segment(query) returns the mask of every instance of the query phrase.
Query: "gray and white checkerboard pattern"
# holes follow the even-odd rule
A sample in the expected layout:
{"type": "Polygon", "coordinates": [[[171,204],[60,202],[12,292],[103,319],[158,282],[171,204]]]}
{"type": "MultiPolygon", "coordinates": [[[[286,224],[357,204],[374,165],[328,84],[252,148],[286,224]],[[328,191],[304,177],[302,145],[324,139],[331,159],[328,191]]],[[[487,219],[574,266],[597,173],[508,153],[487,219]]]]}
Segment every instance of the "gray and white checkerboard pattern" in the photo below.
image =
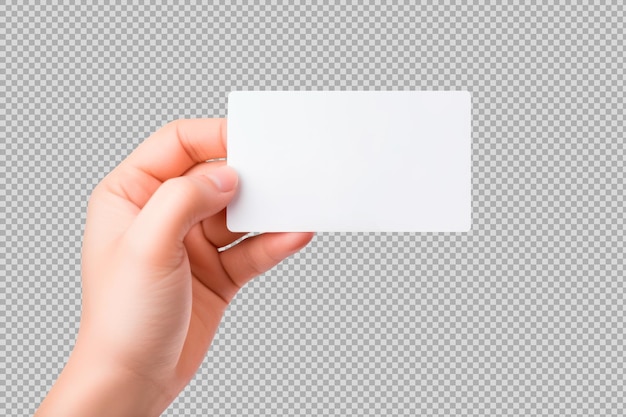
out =
{"type": "Polygon", "coordinates": [[[417,2],[339,5],[332,1],[310,5],[245,2],[180,6],[170,2],[157,5],[78,5],[74,2],[12,1],[0,3],[0,211],[1,314],[0,415],[30,415],[47,392],[71,350],[80,314],[80,249],[87,199],[93,186],[151,132],[174,118],[226,116],[227,92],[238,89],[356,90],[467,89],[473,94],[473,228],[469,234],[319,234],[306,250],[245,287],[228,309],[210,351],[195,379],[163,415],[170,416],[222,415],[515,416],[620,416],[625,414],[624,118],[625,8],[621,2],[490,4],[450,5],[417,2]]]}

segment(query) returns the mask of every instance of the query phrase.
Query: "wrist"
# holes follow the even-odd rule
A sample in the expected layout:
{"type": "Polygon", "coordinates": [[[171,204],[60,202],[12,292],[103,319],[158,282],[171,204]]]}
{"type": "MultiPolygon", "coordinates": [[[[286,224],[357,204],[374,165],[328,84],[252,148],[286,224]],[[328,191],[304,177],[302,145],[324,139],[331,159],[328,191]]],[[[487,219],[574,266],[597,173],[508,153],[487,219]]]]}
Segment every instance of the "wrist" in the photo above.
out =
{"type": "Polygon", "coordinates": [[[75,349],[57,380],[33,417],[72,416],[83,416],[88,415],[92,417],[107,416],[132,417],[149,417],[158,416],[165,410],[172,400],[156,383],[125,369],[114,367],[104,361],[89,356],[75,349]]]}

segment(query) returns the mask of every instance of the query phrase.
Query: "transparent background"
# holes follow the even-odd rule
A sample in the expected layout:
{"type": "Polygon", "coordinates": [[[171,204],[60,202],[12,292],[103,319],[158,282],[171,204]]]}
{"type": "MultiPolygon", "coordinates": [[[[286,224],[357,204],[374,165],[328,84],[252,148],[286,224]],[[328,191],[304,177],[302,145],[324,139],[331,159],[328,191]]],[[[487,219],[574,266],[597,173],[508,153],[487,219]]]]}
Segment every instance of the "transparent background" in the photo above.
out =
{"type": "Polygon", "coordinates": [[[92,188],[154,130],[177,117],[225,117],[228,92],[237,89],[360,90],[463,89],[473,93],[473,225],[469,234],[319,234],[307,249],[243,288],[229,307],[206,360],[193,381],[163,415],[434,416],[616,416],[625,414],[624,339],[624,148],[624,6],[621,2],[499,5],[494,2],[463,4],[326,2],[311,4],[240,2],[193,4],[143,2],[128,5],[0,1],[0,415],[31,415],[63,367],[73,343],[80,315],[80,251],[87,199],[92,188]]]}

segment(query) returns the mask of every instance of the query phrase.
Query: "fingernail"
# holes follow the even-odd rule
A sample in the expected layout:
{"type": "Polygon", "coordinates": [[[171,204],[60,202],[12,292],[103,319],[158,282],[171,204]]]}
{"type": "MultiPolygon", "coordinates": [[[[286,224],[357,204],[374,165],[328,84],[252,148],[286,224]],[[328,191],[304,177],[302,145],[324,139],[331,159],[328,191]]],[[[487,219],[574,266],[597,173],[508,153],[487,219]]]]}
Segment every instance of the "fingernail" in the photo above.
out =
{"type": "Polygon", "coordinates": [[[233,190],[236,186],[238,181],[238,177],[236,171],[229,166],[225,165],[211,171],[211,172],[205,175],[214,183],[220,192],[227,192],[233,190]]]}

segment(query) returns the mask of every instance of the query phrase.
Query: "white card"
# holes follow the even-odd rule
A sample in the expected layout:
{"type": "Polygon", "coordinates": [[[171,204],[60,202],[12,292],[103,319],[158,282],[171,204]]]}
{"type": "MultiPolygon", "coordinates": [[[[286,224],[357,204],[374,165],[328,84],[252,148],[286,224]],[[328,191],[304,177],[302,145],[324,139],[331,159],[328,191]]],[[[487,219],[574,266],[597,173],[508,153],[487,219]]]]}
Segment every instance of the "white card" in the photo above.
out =
{"type": "Polygon", "coordinates": [[[468,91],[236,91],[228,95],[227,163],[239,173],[239,190],[227,209],[227,226],[231,231],[244,232],[313,231],[320,232],[468,232],[471,226],[471,97],[468,91]]]}

